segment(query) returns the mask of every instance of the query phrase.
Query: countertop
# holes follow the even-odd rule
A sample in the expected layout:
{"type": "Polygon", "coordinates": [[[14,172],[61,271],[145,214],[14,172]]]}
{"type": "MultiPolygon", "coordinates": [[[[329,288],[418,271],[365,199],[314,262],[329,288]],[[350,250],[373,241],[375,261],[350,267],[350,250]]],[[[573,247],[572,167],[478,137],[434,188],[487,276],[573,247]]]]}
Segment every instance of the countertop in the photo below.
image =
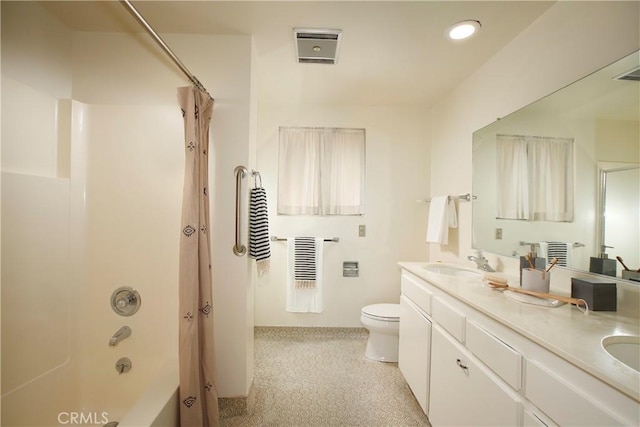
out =
{"type": "MultiPolygon", "coordinates": [[[[640,320],[638,316],[623,315],[617,312],[591,311],[586,315],[575,307],[568,304],[557,307],[546,307],[530,305],[512,300],[484,283],[481,276],[477,278],[447,276],[430,272],[424,269],[424,265],[434,262],[399,262],[400,267],[427,281],[448,294],[496,321],[508,327],[636,400],[640,402],[640,373],[631,368],[609,355],[600,344],[603,338],[610,335],[627,335],[638,336],[640,332],[640,320]]],[[[453,265],[459,268],[469,269],[455,264],[437,263],[443,265],[453,265]]],[[[509,278],[509,285],[513,286],[516,278],[509,278]]]]}

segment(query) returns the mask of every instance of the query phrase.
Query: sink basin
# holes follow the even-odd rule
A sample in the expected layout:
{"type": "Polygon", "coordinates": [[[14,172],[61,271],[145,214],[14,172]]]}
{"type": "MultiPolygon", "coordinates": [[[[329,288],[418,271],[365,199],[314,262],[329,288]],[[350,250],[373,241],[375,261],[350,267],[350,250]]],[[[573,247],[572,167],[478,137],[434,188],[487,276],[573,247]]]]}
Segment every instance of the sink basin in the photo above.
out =
{"type": "Polygon", "coordinates": [[[470,270],[452,265],[440,264],[428,264],[422,267],[429,272],[448,276],[461,277],[473,277],[478,278],[482,277],[482,273],[477,271],[470,270]]]}
{"type": "Polygon", "coordinates": [[[640,372],[640,337],[636,336],[616,335],[605,337],[602,341],[603,348],[612,356],[621,362],[635,370],[640,372]]]}

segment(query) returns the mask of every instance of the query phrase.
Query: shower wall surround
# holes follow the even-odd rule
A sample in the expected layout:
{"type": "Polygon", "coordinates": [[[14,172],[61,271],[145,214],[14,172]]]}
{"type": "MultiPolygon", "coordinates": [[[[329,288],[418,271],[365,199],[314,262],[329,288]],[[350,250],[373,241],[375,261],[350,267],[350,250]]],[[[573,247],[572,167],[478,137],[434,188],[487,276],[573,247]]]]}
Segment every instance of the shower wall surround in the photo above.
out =
{"type": "MultiPolygon", "coordinates": [[[[30,252],[50,254],[48,258],[32,260],[40,267],[58,266],[52,279],[27,286],[5,279],[3,268],[2,299],[3,375],[2,388],[3,424],[13,425],[16,420],[37,426],[37,421],[24,419],[27,400],[52,420],[59,411],[93,407],[99,411],[114,408],[140,394],[148,376],[177,353],[177,276],[180,210],[184,161],[182,119],[176,97],[176,87],[188,85],[183,76],[136,35],[110,33],[75,32],[65,27],[36,2],[2,2],[3,174],[18,175],[3,180],[3,185],[15,187],[16,181],[28,181],[49,195],[60,194],[58,201],[42,209],[26,190],[16,190],[24,209],[49,213],[46,217],[56,227],[40,237],[23,233],[33,244],[48,243],[30,252]],[[139,312],[127,322],[136,333],[125,343],[134,366],[127,379],[113,375],[114,355],[107,338],[123,324],[108,306],[112,290],[124,285],[136,287],[146,298],[139,312]],[[51,336],[51,327],[60,331],[49,352],[8,345],[11,327],[19,325],[24,336],[51,336]],[[24,306],[23,302],[34,302],[30,295],[48,295],[47,304],[24,306]],[[22,123],[22,131],[6,123],[22,123]],[[101,390],[121,390],[108,393],[108,400],[101,390]],[[27,353],[40,355],[35,359],[26,358],[27,353]],[[24,321],[23,315],[29,313],[31,321],[24,321]],[[17,114],[30,118],[17,121],[17,114]],[[57,251],[49,250],[60,241],[57,251]]],[[[253,280],[247,258],[239,259],[231,253],[234,211],[233,165],[238,164],[253,166],[251,103],[252,44],[249,36],[162,35],[165,39],[196,72],[218,102],[212,122],[212,199],[214,298],[217,350],[217,383],[220,397],[247,396],[253,375],[253,280]]],[[[3,197],[3,209],[18,205],[3,197]]],[[[2,252],[4,265],[10,253],[5,245],[2,252]]],[[[3,243],[14,235],[3,231],[3,243]]]]}

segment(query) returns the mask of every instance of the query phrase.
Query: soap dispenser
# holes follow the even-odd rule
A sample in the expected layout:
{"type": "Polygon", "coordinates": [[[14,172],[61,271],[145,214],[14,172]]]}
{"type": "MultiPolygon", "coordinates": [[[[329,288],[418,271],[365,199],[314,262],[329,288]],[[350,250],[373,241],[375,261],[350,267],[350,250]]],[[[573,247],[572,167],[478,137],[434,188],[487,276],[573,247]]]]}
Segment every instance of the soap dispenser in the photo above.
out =
{"type": "Polygon", "coordinates": [[[617,265],[615,259],[609,259],[606,253],[606,248],[612,248],[611,246],[601,245],[601,251],[598,257],[590,257],[589,272],[596,273],[616,277],[617,273],[617,265]]]}
{"type": "Polygon", "coordinates": [[[526,256],[520,256],[520,286],[522,286],[522,270],[526,268],[531,268],[531,264],[537,270],[545,270],[546,266],[546,259],[541,257],[537,257],[536,246],[538,244],[532,243],[530,244],[529,261],[526,256]]]}

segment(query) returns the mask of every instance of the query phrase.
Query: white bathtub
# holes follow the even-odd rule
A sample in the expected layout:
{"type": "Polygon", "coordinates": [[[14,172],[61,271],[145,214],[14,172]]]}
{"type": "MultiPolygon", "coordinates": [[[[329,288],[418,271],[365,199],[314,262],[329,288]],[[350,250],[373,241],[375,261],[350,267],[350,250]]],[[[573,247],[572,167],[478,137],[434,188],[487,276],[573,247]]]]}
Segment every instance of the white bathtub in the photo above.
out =
{"type": "Polygon", "coordinates": [[[178,388],[179,380],[178,366],[177,361],[166,362],[164,367],[159,374],[149,385],[140,398],[119,422],[118,427],[180,427],[179,412],[179,392],[178,388]]]}
{"type": "MultiPolygon", "coordinates": [[[[173,360],[162,364],[162,368],[156,370],[155,378],[150,378],[132,403],[122,403],[123,407],[86,405],[82,403],[86,398],[79,394],[77,388],[69,379],[74,377],[72,364],[67,363],[15,390],[2,395],[2,413],[1,426],[6,427],[18,427],[29,426],[34,427],[77,426],[101,426],[109,422],[118,422],[118,427],[179,427],[178,364],[173,360]]],[[[120,394],[121,390],[99,390],[94,386],[94,391],[86,389],[87,393],[106,393],[112,396],[120,394]]],[[[96,396],[97,400],[107,401],[96,396]]]]}

